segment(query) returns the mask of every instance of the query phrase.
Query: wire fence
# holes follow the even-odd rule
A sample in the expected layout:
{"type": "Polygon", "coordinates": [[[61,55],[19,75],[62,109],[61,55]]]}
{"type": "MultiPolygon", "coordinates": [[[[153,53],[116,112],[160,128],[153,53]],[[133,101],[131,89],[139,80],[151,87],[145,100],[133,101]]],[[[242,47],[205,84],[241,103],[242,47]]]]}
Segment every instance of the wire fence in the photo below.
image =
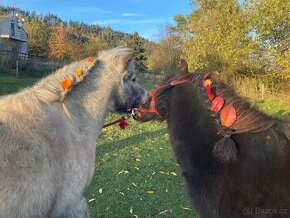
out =
{"type": "Polygon", "coordinates": [[[18,76],[19,75],[25,76],[40,77],[44,76],[50,73],[63,66],[67,62],[58,62],[51,60],[48,58],[43,56],[39,56],[23,53],[16,52],[7,50],[0,50],[0,73],[1,73],[18,76]]]}

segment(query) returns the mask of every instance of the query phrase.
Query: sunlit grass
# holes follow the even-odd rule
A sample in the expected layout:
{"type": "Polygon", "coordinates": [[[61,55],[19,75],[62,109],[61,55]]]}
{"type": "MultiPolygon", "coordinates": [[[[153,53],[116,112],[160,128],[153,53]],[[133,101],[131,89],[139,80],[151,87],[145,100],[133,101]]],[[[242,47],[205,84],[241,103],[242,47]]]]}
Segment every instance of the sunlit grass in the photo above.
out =
{"type": "MultiPolygon", "coordinates": [[[[196,217],[186,193],[186,188],[181,173],[171,149],[165,123],[152,122],[142,123],[138,123],[131,118],[128,128],[124,130],[119,129],[117,125],[104,129],[97,143],[95,169],[95,173],[90,186],[86,192],[86,196],[90,209],[91,217],[156,217],[160,216],[175,217],[196,217]]],[[[256,101],[254,104],[269,114],[281,117],[289,117],[289,106],[282,100],[285,96],[275,97],[262,101],[256,101]]],[[[32,78],[19,78],[0,75],[0,95],[10,93],[33,84],[36,80],[32,78]]],[[[109,122],[118,118],[122,115],[116,114],[110,114],[105,121],[109,122]]],[[[149,80],[145,80],[144,84],[148,89],[154,86],[149,80]]]]}
{"type": "MultiPolygon", "coordinates": [[[[96,169],[94,178],[86,195],[89,202],[90,209],[92,217],[133,217],[134,214],[140,217],[154,217],[160,215],[175,217],[193,217],[193,213],[186,193],[186,189],[181,174],[171,150],[168,140],[168,136],[165,124],[154,122],[140,124],[133,120],[129,120],[130,124],[127,129],[122,130],[117,126],[111,127],[104,129],[100,138],[97,144],[96,159],[96,169]]],[[[115,119],[120,115],[112,114],[106,119],[109,121],[115,119]]]]}

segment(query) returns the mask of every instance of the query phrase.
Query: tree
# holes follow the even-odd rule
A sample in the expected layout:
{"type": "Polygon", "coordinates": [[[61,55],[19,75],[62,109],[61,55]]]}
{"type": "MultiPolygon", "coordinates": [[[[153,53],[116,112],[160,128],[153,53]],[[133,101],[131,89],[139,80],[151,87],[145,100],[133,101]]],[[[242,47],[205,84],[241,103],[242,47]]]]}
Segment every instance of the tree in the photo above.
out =
{"type": "Polygon", "coordinates": [[[246,6],[246,13],[248,20],[251,25],[253,34],[252,36],[258,46],[256,52],[260,58],[255,60],[266,73],[283,78],[290,78],[290,17],[289,13],[290,5],[290,1],[280,0],[248,0],[246,6]]]}
{"type": "Polygon", "coordinates": [[[48,54],[49,40],[51,32],[51,29],[48,24],[39,19],[32,19],[25,22],[24,27],[25,31],[28,33],[28,37],[29,53],[34,55],[38,55],[47,56],[48,54]]]}
{"type": "Polygon", "coordinates": [[[87,56],[96,56],[98,52],[102,49],[109,48],[109,46],[108,44],[103,38],[92,35],[90,35],[88,41],[85,46],[85,52],[87,56]]]}
{"type": "Polygon", "coordinates": [[[219,70],[227,73],[236,72],[244,65],[245,59],[247,59],[252,44],[251,40],[247,38],[247,34],[249,31],[249,27],[241,9],[236,0],[196,0],[195,3],[197,7],[185,20],[180,18],[176,19],[178,26],[182,27],[182,32],[187,29],[188,35],[183,45],[183,53],[188,61],[192,70],[203,70],[207,71],[212,70],[219,70]]]}
{"type": "Polygon", "coordinates": [[[58,26],[62,24],[60,23],[63,23],[61,19],[57,16],[50,13],[49,13],[45,16],[44,17],[44,22],[48,24],[50,26],[58,26]]]}
{"type": "Polygon", "coordinates": [[[147,57],[145,50],[143,47],[143,43],[140,38],[137,32],[135,32],[133,38],[133,42],[132,44],[134,52],[134,56],[136,61],[136,67],[138,71],[142,73],[146,73],[147,71],[146,63],[147,57]]]}
{"type": "Polygon", "coordinates": [[[133,37],[128,35],[125,35],[120,41],[118,44],[121,46],[125,47],[129,47],[133,48],[133,37]]]}
{"type": "Polygon", "coordinates": [[[61,60],[69,60],[70,58],[70,53],[71,45],[67,40],[67,33],[64,25],[63,23],[59,26],[57,26],[52,28],[52,32],[49,41],[49,55],[52,59],[53,58],[61,60]]]}
{"type": "Polygon", "coordinates": [[[181,56],[181,48],[183,40],[182,36],[177,32],[175,30],[172,26],[167,26],[159,31],[159,41],[156,45],[155,43],[150,43],[149,48],[146,50],[151,51],[147,53],[149,53],[147,62],[149,71],[156,74],[171,74],[176,72],[177,68],[176,68],[181,56]]]}

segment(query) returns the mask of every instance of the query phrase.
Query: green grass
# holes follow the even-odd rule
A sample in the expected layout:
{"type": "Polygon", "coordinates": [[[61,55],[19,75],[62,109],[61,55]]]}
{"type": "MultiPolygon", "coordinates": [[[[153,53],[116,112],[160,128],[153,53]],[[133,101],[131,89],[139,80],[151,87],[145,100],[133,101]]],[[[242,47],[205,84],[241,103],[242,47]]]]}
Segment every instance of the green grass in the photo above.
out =
{"type": "Polygon", "coordinates": [[[36,82],[38,80],[34,78],[18,77],[14,76],[2,75],[0,73],[0,95],[8,94],[13,93],[26,87],[30,86],[36,82]]]}
{"type": "MultiPolygon", "coordinates": [[[[168,217],[196,217],[186,193],[186,188],[181,173],[180,169],[171,150],[165,123],[152,122],[142,123],[138,123],[130,118],[128,129],[122,130],[117,126],[109,127],[103,130],[97,144],[96,154],[95,173],[90,186],[86,193],[86,197],[90,208],[91,217],[135,217],[159,217],[163,216],[168,217]]],[[[37,80],[31,78],[19,78],[4,76],[0,76],[0,94],[10,93],[32,84],[37,80]]],[[[279,98],[268,99],[265,103],[263,101],[253,103],[268,113],[283,117],[289,117],[289,106],[279,102],[279,98]]],[[[121,116],[117,114],[110,114],[106,120],[108,122],[116,119],[121,116]]],[[[144,81],[144,85],[149,89],[154,85],[148,81],[144,81]]]]}
{"type": "MultiPolygon", "coordinates": [[[[130,118],[129,125],[125,130],[121,130],[118,126],[114,126],[104,129],[97,143],[95,175],[89,189],[86,194],[89,204],[91,215],[93,217],[135,217],[163,217],[196,217],[192,211],[191,204],[187,196],[186,189],[180,170],[172,153],[165,123],[153,122],[139,123],[130,118]]],[[[121,116],[117,114],[110,114],[105,121],[109,122],[117,119],[121,116]]],[[[147,80],[143,80],[142,83],[148,89],[154,87],[153,83],[147,80]]]]}
{"type": "MultiPolygon", "coordinates": [[[[89,203],[91,213],[93,217],[133,217],[134,214],[140,217],[155,217],[161,215],[173,217],[194,217],[186,192],[185,186],[168,141],[168,136],[165,124],[154,122],[140,124],[133,120],[129,120],[130,124],[126,130],[122,130],[117,126],[109,127],[103,130],[102,134],[97,144],[96,161],[96,171],[90,187],[86,195],[88,200],[93,199],[97,199],[89,203]]],[[[112,114],[107,119],[107,121],[116,119],[120,115],[112,114]]]]}

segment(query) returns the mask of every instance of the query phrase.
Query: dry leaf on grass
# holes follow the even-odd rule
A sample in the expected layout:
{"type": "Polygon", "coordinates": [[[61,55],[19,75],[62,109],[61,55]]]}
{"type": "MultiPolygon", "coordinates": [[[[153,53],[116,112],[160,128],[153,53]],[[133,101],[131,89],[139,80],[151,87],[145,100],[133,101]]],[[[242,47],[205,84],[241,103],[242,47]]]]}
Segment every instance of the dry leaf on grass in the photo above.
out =
{"type": "Polygon", "coordinates": [[[154,191],[150,190],[152,191],[149,191],[145,192],[149,195],[155,194],[154,193],[154,191]]]}
{"type": "Polygon", "coordinates": [[[118,174],[118,175],[125,174],[129,174],[129,171],[125,170],[121,170],[118,174]]]}
{"type": "Polygon", "coordinates": [[[159,215],[164,216],[169,215],[167,214],[172,212],[172,210],[163,210],[165,211],[161,211],[159,214],[159,215]]]}

